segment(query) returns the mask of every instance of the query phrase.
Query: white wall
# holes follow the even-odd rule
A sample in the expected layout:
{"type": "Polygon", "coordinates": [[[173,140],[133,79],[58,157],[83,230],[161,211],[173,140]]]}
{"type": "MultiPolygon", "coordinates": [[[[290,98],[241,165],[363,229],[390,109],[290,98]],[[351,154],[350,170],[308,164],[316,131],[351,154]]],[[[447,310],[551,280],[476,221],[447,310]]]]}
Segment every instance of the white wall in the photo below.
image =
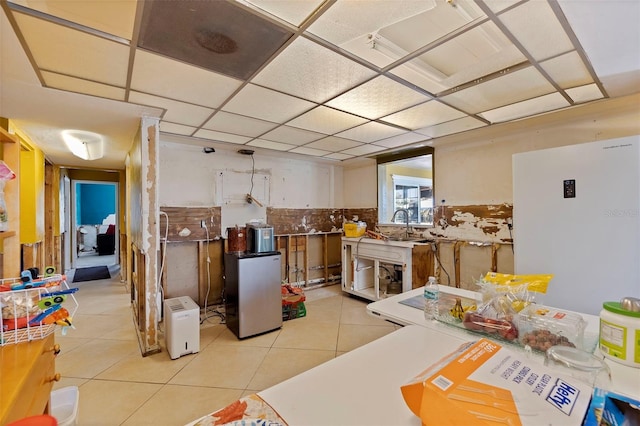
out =
{"type": "Polygon", "coordinates": [[[369,159],[365,159],[344,168],[344,208],[373,208],[377,207],[377,172],[375,160],[369,159]]]}
{"type": "MultiPolygon", "coordinates": [[[[252,168],[251,156],[243,155],[236,152],[241,147],[210,145],[215,146],[216,152],[209,154],[202,153],[202,147],[184,144],[175,142],[176,138],[161,135],[160,164],[159,168],[160,182],[160,205],[167,206],[198,207],[221,206],[220,199],[234,198],[230,191],[249,193],[252,168]],[[216,187],[216,183],[221,181],[216,175],[222,171],[226,177],[246,175],[246,185],[236,182],[236,188],[227,188],[224,198],[217,192],[225,189],[216,187]]],[[[283,153],[282,154],[257,150],[253,155],[255,162],[254,188],[259,195],[260,178],[268,177],[269,182],[268,207],[285,208],[343,208],[343,169],[339,163],[322,162],[307,160],[300,156],[283,153]]]]}

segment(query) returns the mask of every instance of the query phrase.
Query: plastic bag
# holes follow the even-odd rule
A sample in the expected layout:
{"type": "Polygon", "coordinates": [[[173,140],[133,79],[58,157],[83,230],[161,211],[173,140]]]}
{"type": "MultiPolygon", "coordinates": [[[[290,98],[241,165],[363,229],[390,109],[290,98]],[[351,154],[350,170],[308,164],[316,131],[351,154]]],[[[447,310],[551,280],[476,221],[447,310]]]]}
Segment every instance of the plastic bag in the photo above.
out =
{"type": "Polygon", "coordinates": [[[0,160],[0,180],[5,181],[15,179],[16,175],[7,165],[4,161],[0,160]]]}

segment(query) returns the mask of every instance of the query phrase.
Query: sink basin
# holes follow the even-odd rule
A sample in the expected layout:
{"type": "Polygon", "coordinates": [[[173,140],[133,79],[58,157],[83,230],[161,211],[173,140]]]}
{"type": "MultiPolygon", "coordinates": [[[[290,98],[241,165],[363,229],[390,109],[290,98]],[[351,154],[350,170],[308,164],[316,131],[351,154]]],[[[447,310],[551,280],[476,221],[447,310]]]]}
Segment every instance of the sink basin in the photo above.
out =
{"type": "Polygon", "coordinates": [[[433,240],[424,237],[400,236],[389,236],[387,240],[394,241],[414,242],[421,243],[425,243],[430,242],[433,240]]]}

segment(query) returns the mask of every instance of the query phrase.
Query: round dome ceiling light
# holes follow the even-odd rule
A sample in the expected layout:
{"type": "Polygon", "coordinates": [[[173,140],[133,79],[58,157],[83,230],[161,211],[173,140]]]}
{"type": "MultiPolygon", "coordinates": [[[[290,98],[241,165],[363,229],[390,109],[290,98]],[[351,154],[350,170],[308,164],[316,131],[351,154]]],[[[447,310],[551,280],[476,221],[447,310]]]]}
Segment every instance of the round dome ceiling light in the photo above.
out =
{"type": "Polygon", "coordinates": [[[68,149],[76,156],[85,160],[95,160],[103,157],[104,153],[103,146],[103,137],[96,133],[79,130],[63,130],[62,136],[68,149]]]}

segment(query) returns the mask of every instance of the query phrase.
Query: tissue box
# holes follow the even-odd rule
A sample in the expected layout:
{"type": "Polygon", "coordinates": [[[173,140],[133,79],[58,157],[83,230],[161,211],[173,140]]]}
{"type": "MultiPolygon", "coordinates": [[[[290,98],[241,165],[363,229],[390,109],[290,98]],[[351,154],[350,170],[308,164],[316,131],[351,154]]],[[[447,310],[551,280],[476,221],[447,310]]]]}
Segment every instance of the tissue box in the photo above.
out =
{"type": "Polygon", "coordinates": [[[528,359],[525,353],[508,349],[488,339],[465,343],[457,350],[423,372],[401,388],[404,400],[413,413],[421,419],[423,425],[458,425],[501,424],[530,426],[549,425],[560,426],[581,425],[589,404],[592,388],[588,385],[568,376],[559,375],[536,360],[528,359]]]}

